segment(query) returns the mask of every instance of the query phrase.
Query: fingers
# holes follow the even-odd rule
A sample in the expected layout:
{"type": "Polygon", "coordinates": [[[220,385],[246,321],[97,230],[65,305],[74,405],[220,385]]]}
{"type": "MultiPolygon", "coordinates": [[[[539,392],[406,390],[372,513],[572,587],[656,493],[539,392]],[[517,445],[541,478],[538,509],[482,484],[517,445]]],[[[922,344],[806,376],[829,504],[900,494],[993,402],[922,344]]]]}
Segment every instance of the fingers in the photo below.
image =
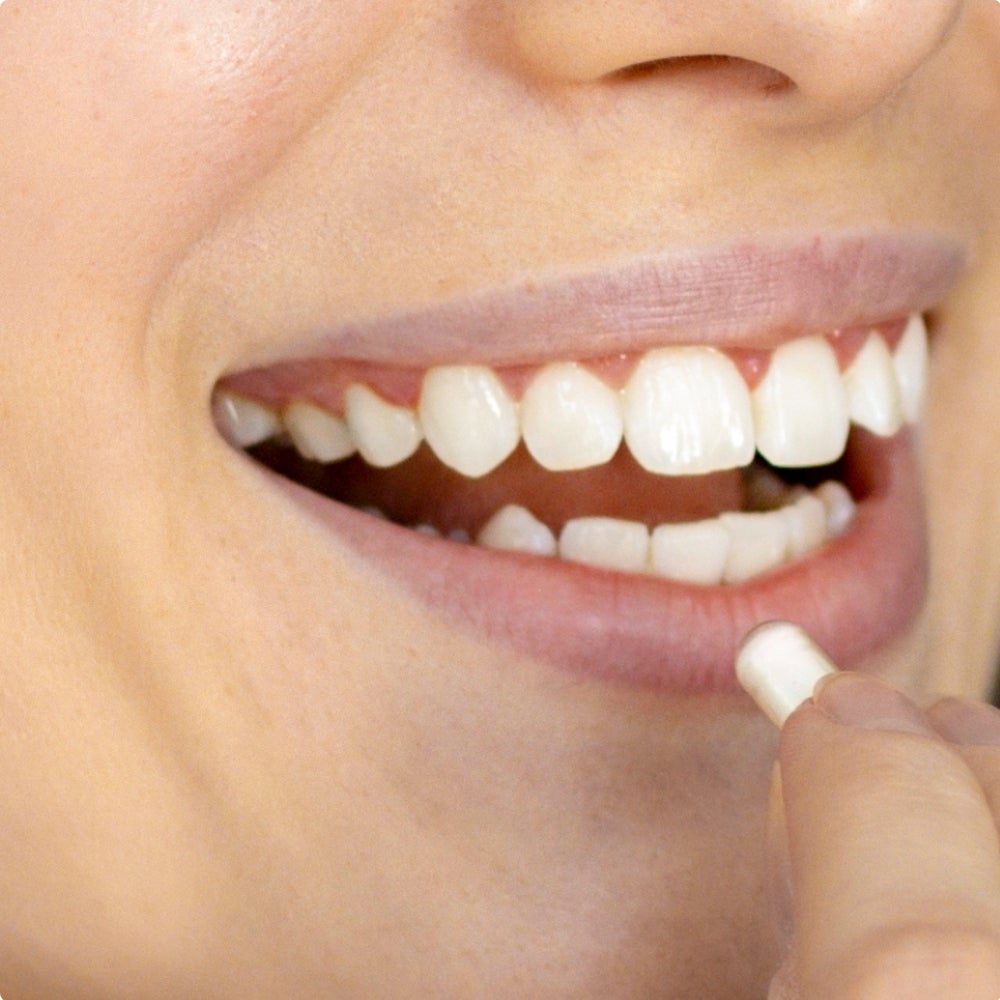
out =
{"type": "Polygon", "coordinates": [[[981,785],[963,757],[935,732],[925,715],[899,693],[870,677],[842,673],[820,684],[812,702],[791,715],[782,732],[780,759],[794,898],[797,967],[805,998],[950,997],[959,1000],[1000,997],[1000,858],[995,820],[981,785]]]}
{"type": "MultiPolygon", "coordinates": [[[[781,800],[774,814],[782,820],[790,875],[794,932],[789,960],[772,988],[772,997],[853,1000],[948,998],[955,1000],[1000,999],[1000,850],[997,831],[1000,802],[1000,714],[968,702],[943,702],[926,713],[881,681],[858,674],[839,674],[820,681],[810,702],[790,714],[782,730],[779,758],[781,800]]],[[[765,635],[740,665],[742,682],[771,701],[771,714],[779,723],[828,665],[814,646],[776,643],[765,635]],[[787,698],[772,689],[789,675],[789,658],[797,660],[795,691],[787,698]],[[774,670],[770,659],[786,659],[774,670]]]]}

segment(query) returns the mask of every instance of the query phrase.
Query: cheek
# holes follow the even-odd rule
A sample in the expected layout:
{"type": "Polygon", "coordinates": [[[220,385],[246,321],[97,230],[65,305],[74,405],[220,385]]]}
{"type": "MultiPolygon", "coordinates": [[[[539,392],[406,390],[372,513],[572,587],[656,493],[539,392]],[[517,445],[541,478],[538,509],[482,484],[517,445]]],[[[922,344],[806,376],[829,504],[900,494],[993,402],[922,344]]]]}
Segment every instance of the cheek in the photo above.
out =
{"type": "Polygon", "coordinates": [[[0,217],[14,237],[0,253],[0,283],[22,289],[85,278],[90,295],[102,288],[117,295],[152,290],[176,258],[308,128],[381,35],[392,5],[364,0],[272,0],[265,2],[162,0],[147,3],[82,0],[14,0],[0,13],[0,121],[4,122],[5,148],[0,167],[0,217]]]}

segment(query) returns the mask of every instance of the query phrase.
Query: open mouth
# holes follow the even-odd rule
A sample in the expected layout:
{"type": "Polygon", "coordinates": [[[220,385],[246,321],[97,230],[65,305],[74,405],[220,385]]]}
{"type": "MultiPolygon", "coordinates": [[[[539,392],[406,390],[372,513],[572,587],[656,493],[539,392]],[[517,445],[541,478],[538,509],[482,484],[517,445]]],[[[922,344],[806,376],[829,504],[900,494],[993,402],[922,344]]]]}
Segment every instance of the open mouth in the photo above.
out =
{"type": "Polygon", "coordinates": [[[776,617],[798,621],[840,665],[864,668],[912,624],[925,596],[926,542],[915,433],[927,376],[926,312],[941,302],[964,268],[965,250],[949,238],[922,233],[844,234],[665,251],[586,270],[525,279],[404,311],[325,324],[326,306],[283,304],[283,344],[217,380],[212,407],[221,436],[248,456],[249,489],[302,524],[305,545],[329,546],[334,558],[420,616],[473,642],[477,658],[527,669],[543,683],[565,676],[675,694],[737,693],[733,659],[740,639],[756,624],[776,617]]]}
{"type": "Polygon", "coordinates": [[[772,351],[722,350],[706,346],[664,347],[638,355],[500,369],[479,365],[442,365],[421,371],[332,360],[291,362],[229,376],[214,397],[216,418],[224,436],[268,468],[327,498],[433,538],[704,587],[742,585],[807,558],[847,532],[873,481],[853,444],[860,432],[888,440],[918,419],[927,376],[926,324],[916,316],[867,328],[793,339],[772,351]]]}

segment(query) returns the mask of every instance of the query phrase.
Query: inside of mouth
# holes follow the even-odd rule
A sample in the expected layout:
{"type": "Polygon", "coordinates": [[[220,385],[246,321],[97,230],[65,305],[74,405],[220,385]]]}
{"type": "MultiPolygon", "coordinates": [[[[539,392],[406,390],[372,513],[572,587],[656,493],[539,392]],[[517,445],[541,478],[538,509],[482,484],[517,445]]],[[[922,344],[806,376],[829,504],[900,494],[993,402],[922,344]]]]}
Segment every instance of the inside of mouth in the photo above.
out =
{"type": "Polygon", "coordinates": [[[693,476],[656,476],[642,469],[624,446],[610,462],[598,467],[570,472],[551,472],[536,464],[522,444],[503,464],[486,476],[472,480],[446,467],[425,444],[407,461],[388,469],[373,468],[357,455],[326,465],[304,459],[292,446],[273,438],[249,450],[250,455],[273,471],[330,499],[410,528],[432,528],[441,536],[462,540],[475,539],[489,519],[506,505],[522,505],[557,535],[568,521],[577,518],[604,517],[644,523],[651,530],[660,525],[698,522],[731,512],[762,512],[780,509],[804,491],[834,480],[847,486],[856,502],[863,499],[863,484],[852,474],[850,441],[843,459],[832,465],[800,469],[776,468],[758,455],[749,467],[693,476]]]}

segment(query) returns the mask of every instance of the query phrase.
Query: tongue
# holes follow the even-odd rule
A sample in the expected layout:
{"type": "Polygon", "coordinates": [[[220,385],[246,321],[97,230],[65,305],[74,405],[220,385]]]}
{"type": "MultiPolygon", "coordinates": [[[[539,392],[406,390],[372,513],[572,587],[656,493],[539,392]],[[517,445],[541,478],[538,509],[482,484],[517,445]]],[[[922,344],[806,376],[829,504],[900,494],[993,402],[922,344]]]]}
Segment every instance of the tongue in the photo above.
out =
{"type": "Polygon", "coordinates": [[[357,458],[322,468],[290,456],[259,455],[270,465],[304,485],[331,498],[358,507],[375,506],[395,522],[406,525],[431,524],[444,533],[461,528],[474,535],[496,511],[509,503],[524,506],[556,532],[572,517],[606,516],[644,522],[651,527],[666,523],[695,521],[713,517],[722,512],[742,509],[745,502],[744,478],[738,470],[693,477],[654,476],[639,467],[625,448],[607,465],[575,472],[554,473],[539,467],[521,447],[494,473],[472,481],[442,465],[425,446],[409,461],[388,470],[373,469],[357,458]]]}

